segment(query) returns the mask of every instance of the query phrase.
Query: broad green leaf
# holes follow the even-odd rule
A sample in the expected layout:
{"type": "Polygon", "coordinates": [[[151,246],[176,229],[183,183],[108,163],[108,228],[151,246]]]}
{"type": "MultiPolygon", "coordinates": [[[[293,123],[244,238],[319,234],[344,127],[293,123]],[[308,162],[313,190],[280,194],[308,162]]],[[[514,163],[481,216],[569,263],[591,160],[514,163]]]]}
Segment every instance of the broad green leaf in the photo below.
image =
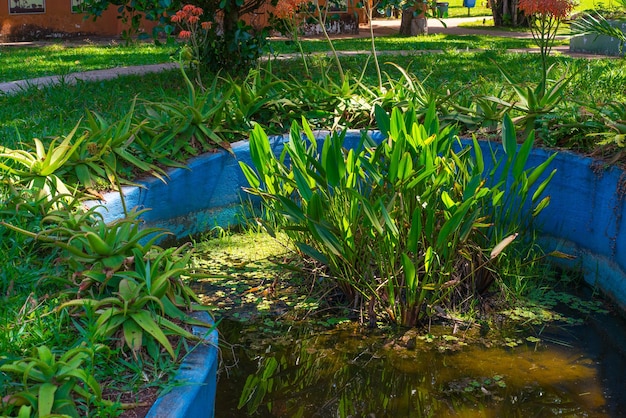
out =
{"type": "Polygon", "coordinates": [[[514,179],[519,179],[526,165],[529,156],[533,146],[535,138],[535,133],[533,129],[529,135],[522,145],[517,153],[513,167],[512,171],[514,179]]]}
{"type": "Polygon", "coordinates": [[[390,117],[382,107],[378,103],[374,107],[374,113],[378,129],[384,136],[389,136],[390,132],[390,117]]]}
{"type": "Polygon", "coordinates": [[[534,193],[531,199],[533,203],[539,198],[552,179],[556,173],[557,169],[554,169],[546,179],[539,185],[537,189],[534,193]]]}
{"type": "Polygon", "coordinates": [[[447,191],[443,190],[441,194],[441,198],[443,202],[447,209],[450,209],[456,206],[456,204],[453,200],[449,195],[447,191]]]}
{"type": "Polygon", "coordinates": [[[390,127],[389,131],[390,131],[389,137],[393,140],[397,140],[404,131],[405,133],[406,129],[404,119],[400,110],[395,106],[392,111],[390,122],[390,127]]]}
{"type": "Polygon", "coordinates": [[[300,169],[294,166],[293,169],[294,178],[298,189],[298,192],[303,199],[308,202],[311,198],[312,194],[311,186],[310,188],[309,183],[300,170],[300,169]]]}
{"type": "Polygon", "coordinates": [[[142,344],[143,333],[141,328],[136,322],[132,321],[125,321],[123,325],[123,333],[126,344],[131,350],[135,356],[141,350],[142,344]]]}
{"type": "Polygon", "coordinates": [[[246,179],[251,187],[257,189],[259,188],[261,183],[260,182],[259,178],[252,168],[248,165],[245,163],[239,160],[239,164],[242,171],[246,179]]]}
{"type": "Polygon", "coordinates": [[[141,328],[149,334],[163,346],[171,356],[174,360],[176,357],[174,351],[169,341],[159,326],[152,317],[148,311],[139,311],[141,312],[131,313],[130,316],[141,328]]]}
{"type": "Polygon", "coordinates": [[[44,417],[50,415],[54,404],[55,394],[57,390],[57,386],[55,384],[48,382],[43,382],[39,388],[38,393],[38,416],[44,417]]]}
{"type": "Polygon", "coordinates": [[[321,242],[324,246],[326,248],[335,255],[339,257],[343,257],[343,249],[340,242],[334,234],[328,229],[327,225],[323,225],[318,223],[313,223],[313,229],[319,238],[321,242]]]}
{"type": "Polygon", "coordinates": [[[428,275],[431,269],[433,257],[433,249],[430,245],[425,252],[424,259],[424,272],[428,275]]]}
{"type": "Polygon", "coordinates": [[[404,271],[407,289],[410,294],[414,294],[417,285],[416,268],[414,264],[406,253],[403,252],[401,257],[402,259],[402,263],[404,271]]]}
{"type": "Polygon", "coordinates": [[[447,245],[454,232],[458,230],[462,224],[463,220],[467,213],[470,207],[469,202],[464,202],[455,212],[443,225],[440,230],[438,235],[436,244],[437,248],[442,248],[447,245]]]}
{"type": "Polygon", "coordinates": [[[320,262],[325,265],[329,265],[328,259],[326,256],[307,244],[298,242],[296,245],[300,250],[304,254],[320,262]]]}
{"type": "Polygon", "coordinates": [[[422,233],[421,206],[418,204],[413,212],[412,217],[411,226],[408,237],[407,242],[407,249],[413,253],[417,253],[418,249],[417,247],[422,233]]]}
{"type": "Polygon", "coordinates": [[[502,124],[502,140],[503,148],[507,156],[508,161],[512,161],[514,157],[517,150],[516,130],[512,120],[508,113],[505,113],[502,124]]]}
{"type": "Polygon", "coordinates": [[[543,173],[546,169],[551,163],[557,154],[556,153],[551,155],[548,159],[533,169],[528,176],[528,187],[532,187],[534,184],[543,173]]]}
{"type": "Polygon", "coordinates": [[[405,152],[399,164],[398,171],[398,176],[400,180],[405,181],[414,175],[413,166],[413,162],[411,156],[408,152],[405,152]]]}
{"type": "Polygon", "coordinates": [[[550,202],[550,196],[545,196],[537,205],[534,209],[532,213],[533,218],[534,217],[538,216],[540,212],[548,206],[550,202]]]}
{"type": "Polygon", "coordinates": [[[268,138],[261,126],[259,124],[255,124],[250,137],[250,152],[252,160],[261,177],[265,174],[265,168],[271,153],[268,138]]]}
{"type": "Polygon", "coordinates": [[[476,166],[478,170],[478,173],[482,174],[484,171],[484,162],[482,150],[475,135],[473,135],[472,138],[473,143],[473,147],[475,158],[476,166]]]}

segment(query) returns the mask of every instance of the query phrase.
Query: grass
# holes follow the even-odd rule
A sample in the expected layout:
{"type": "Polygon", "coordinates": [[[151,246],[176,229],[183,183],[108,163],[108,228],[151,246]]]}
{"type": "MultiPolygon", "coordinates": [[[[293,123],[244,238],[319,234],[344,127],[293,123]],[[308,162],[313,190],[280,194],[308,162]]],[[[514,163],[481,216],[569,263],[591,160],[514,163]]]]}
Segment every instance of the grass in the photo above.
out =
{"type": "Polygon", "coordinates": [[[149,43],[139,43],[129,46],[122,46],[115,43],[101,44],[90,43],[75,45],[60,42],[40,47],[29,46],[25,47],[6,46],[0,47],[0,66],[3,70],[0,74],[0,82],[4,82],[53,75],[62,75],[77,72],[126,66],[131,66],[153,64],[168,62],[176,48],[172,46],[159,46],[149,43]]]}
{"type": "MultiPolygon", "coordinates": [[[[4,106],[0,107],[0,137],[3,145],[15,147],[21,138],[28,144],[33,137],[44,138],[68,133],[85,114],[86,109],[96,111],[111,121],[121,117],[129,110],[131,98],[136,97],[140,100],[154,100],[165,96],[182,97],[186,94],[178,70],[142,76],[131,76],[94,83],[80,82],[75,85],[61,85],[40,90],[32,89],[4,98],[4,106]]],[[[534,54],[510,54],[496,51],[474,52],[448,51],[442,54],[425,54],[409,56],[393,55],[384,55],[380,57],[382,68],[390,77],[399,77],[397,71],[385,62],[394,62],[419,75],[426,85],[440,90],[491,91],[496,91],[502,87],[502,76],[492,62],[498,62],[522,81],[530,82],[538,77],[538,56],[534,54]]],[[[562,56],[552,58],[552,62],[560,62],[578,74],[570,87],[570,95],[579,99],[587,97],[594,102],[606,97],[623,98],[618,95],[626,84],[626,60],[601,59],[591,60],[578,59],[562,56]]],[[[287,64],[283,62],[273,65],[273,70],[278,77],[289,79],[293,74],[302,73],[301,60],[295,60],[287,64]]],[[[360,74],[366,64],[366,56],[343,57],[344,66],[354,75],[360,74]]],[[[366,67],[363,82],[376,85],[376,74],[373,65],[366,67]]]]}
{"type": "Polygon", "coordinates": [[[452,18],[474,16],[491,16],[491,9],[485,6],[488,2],[488,0],[476,0],[475,7],[469,9],[469,14],[467,9],[469,8],[463,7],[463,0],[448,0],[448,18],[452,18]]]}
{"type": "MultiPolygon", "coordinates": [[[[127,66],[154,64],[169,62],[177,49],[173,46],[160,46],[144,43],[127,46],[108,44],[67,45],[57,43],[40,47],[0,47],[0,66],[4,69],[0,74],[0,83],[52,75],[66,75],[70,73],[127,66]]],[[[521,39],[480,35],[456,36],[439,34],[426,37],[404,37],[396,35],[375,38],[378,51],[421,50],[470,50],[474,49],[497,50],[528,48],[536,47],[531,39],[521,39]]],[[[353,38],[334,40],[335,48],[339,51],[369,50],[371,46],[370,38],[353,38]]],[[[304,53],[325,52],[329,49],[325,41],[317,39],[303,40],[304,53]]],[[[271,42],[271,48],[274,53],[294,53],[298,50],[292,43],[279,40],[271,42]]],[[[562,44],[566,41],[558,41],[562,44]]]]}
{"type": "Polygon", "coordinates": [[[620,5],[619,1],[615,0],[579,0],[578,4],[575,8],[575,11],[580,11],[598,9],[603,9],[608,8],[610,9],[619,7],[620,5]]]}
{"type": "MultiPolygon", "coordinates": [[[[499,27],[493,26],[493,18],[488,18],[483,21],[478,21],[463,23],[458,26],[460,27],[472,29],[480,29],[489,30],[495,32],[524,33],[530,34],[530,29],[527,27],[499,27]]],[[[570,25],[564,21],[558,28],[557,35],[562,36],[567,36],[571,34],[570,25]]],[[[567,41],[561,41],[563,45],[567,41]]]]}
{"type": "Polygon", "coordinates": [[[145,100],[156,100],[166,95],[172,97],[184,94],[180,71],[167,71],[146,76],[130,76],[97,82],[79,82],[73,85],[62,84],[41,89],[29,88],[18,94],[3,98],[4,105],[0,109],[0,142],[7,147],[15,146],[20,136],[29,144],[32,137],[44,138],[68,133],[75,124],[84,117],[87,109],[97,112],[111,121],[122,116],[129,111],[132,98],[136,96],[145,100]]]}
{"type": "MultiPolygon", "coordinates": [[[[491,50],[499,50],[533,48],[536,46],[531,39],[523,39],[482,35],[466,35],[462,36],[439,34],[434,35],[407,37],[396,35],[380,37],[376,37],[376,47],[378,51],[403,51],[456,50],[472,50],[476,49],[491,50]]],[[[338,51],[371,51],[371,40],[367,38],[352,38],[350,39],[338,39],[332,43],[338,51]]],[[[326,40],[316,39],[318,40],[304,40],[301,45],[305,53],[325,52],[329,49],[326,40]]],[[[272,48],[275,53],[297,53],[297,48],[292,42],[276,40],[272,42],[272,48]]],[[[566,41],[559,41],[558,44],[564,44],[566,41]]]]}

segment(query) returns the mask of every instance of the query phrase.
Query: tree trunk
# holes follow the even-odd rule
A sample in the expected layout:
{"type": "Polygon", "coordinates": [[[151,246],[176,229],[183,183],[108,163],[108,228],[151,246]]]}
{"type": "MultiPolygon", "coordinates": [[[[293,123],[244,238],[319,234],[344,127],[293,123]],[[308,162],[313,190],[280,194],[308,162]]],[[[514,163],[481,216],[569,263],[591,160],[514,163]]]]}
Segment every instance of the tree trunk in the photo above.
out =
{"type": "Polygon", "coordinates": [[[520,26],[525,26],[528,24],[527,20],[523,14],[519,12],[518,5],[518,0],[489,0],[495,26],[511,26],[515,27],[520,26]]]}
{"type": "Polygon", "coordinates": [[[427,19],[425,13],[426,4],[418,4],[414,6],[403,10],[402,15],[400,29],[399,33],[406,36],[427,35],[428,31],[427,19]]]}

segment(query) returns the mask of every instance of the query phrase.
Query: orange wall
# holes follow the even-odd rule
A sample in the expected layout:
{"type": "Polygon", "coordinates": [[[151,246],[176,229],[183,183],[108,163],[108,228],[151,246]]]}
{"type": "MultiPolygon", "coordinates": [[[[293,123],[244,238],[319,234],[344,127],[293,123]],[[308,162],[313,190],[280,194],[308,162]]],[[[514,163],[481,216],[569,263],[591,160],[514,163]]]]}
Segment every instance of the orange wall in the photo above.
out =
{"type": "Polygon", "coordinates": [[[45,13],[23,14],[9,14],[9,0],[0,0],[0,37],[6,37],[31,27],[41,28],[43,33],[76,34],[88,34],[108,36],[118,36],[125,27],[117,17],[116,5],[108,8],[95,22],[91,19],[85,20],[84,15],[71,12],[71,0],[45,0],[45,13]]]}

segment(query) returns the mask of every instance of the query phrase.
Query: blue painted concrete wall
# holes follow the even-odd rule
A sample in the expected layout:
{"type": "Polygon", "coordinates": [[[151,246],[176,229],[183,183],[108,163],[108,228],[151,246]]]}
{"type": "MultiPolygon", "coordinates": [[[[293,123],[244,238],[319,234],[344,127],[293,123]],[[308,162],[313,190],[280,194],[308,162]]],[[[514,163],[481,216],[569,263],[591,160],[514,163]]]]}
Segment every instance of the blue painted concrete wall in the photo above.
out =
{"type": "MultiPolygon", "coordinates": [[[[155,403],[146,416],[146,418],[209,418],[214,416],[216,388],[216,380],[218,361],[218,337],[217,328],[210,329],[194,326],[193,333],[203,339],[204,343],[196,345],[184,360],[173,381],[178,385],[165,395],[157,399],[155,403]]],[[[195,317],[206,322],[212,323],[210,316],[205,312],[201,312],[195,317]]]]}
{"type": "MultiPolygon", "coordinates": [[[[594,160],[562,151],[555,159],[546,174],[556,168],[557,172],[547,192],[551,197],[550,205],[539,216],[543,244],[546,251],[558,250],[577,256],[575,262],[584,269],[586,280],[592,285],[597,286],[616,301],[622,308],[626,310],[626,233],[622,225],[625,215],[624,195],[626,191],[626,173],[614,167],[605,167],[594,160]]],[[[248,198],[242,190],[246,183],[237,161],[243,161],[252,165],[247,142],[242,141],[233,145],[234,156],[225,152],[203,155],[190,161],[189,168],[172,170],[167,184],[155,179],[143,181],[143,188],[133,187],[124,188],[127,208],[151,208],[143,217],[146,225],[166,228],[179,238],[205,231],[215,226],[227,227],[241,221],[241,202],[248,198]]],[[[182,367],[177,379],[188,382],[158,401],[148,417],[213,417],[217,366],[217,334],[208,337],[213,344],[200,347],[193,352],[182,367]]],[[[106,201],[101,210],[107,222],[124,216],[119,195],[112,193],[105,196],[106,201]]],[[[537,148],[528,160],[529,167],[539,165],[552,154],[537,148]]],[[[497,156],[504,154],[500,144],[482,142],[483,155],[488,156],[493,151],[497,156]]],[[[276,136],[270,140],[275,151],[280,152],[286,138],[276,136]]],[[[360,133],[355,132],[350,135],[350,144],[358,143],[360,133]]],[[[380,133],[371,133],[375,140],[382,140],[380,133]]],[[[321,141],[327,135],[322,132],[317,134],[321,141]]]]}
{"type": "MultiPolygon", "coordinates": [[[[624,194],[626,190],[626,175],[622,170],[612,167],[605,167],[591,159],[561,151],[546,174],[556,167],[557,172],[548,190],[552,202],[541,214],[539,220],[546,250],[558,249],[576,255],[578,263],[584,268],[587,280],[590,284],[598,286],[617,301],[622,307],[626,309],[626,233],[621,225],[625,215],[624,194]]],[[[155,226],[167,228],[178,238],[205,231],[217,225],[224,227],[236,224],[241,220],[241,202],[248,198],[241,188],[247,184],[237,161],[251,162],[247,141],[242,141],[232,145],[235,156],[222,152],[200,156],[189,162],[189,169],[172,169],[167,185],[156,178],[143,182],[145,188],[125,188],[127,207],[151,208],[143,217],[148,226],[155,226]]],[[[110,193],[106,198],[105,220],[111,220],[123,216],[119,196],[110,193]]],[[[529,159],[528,165],[538,165],[547,159],[551,152],[536,148],[529,159]]],[[[489,156],[488,149],[492,148],[497,155],[503,153],[499,144],[482,143],[484,157],[489,156]]],[[[275,150],[279,153],[286,138],[274,136],[271,140],[275,150]]],[[[360,133],[354,132],[349,135],[354,144],[358,141],[360,133]]],[[[373,133],[375,139],[381,140],[380,133],[373,133]]],[[[326,135],[322,132],[317,134],[321,141],[326,135]]]]}

